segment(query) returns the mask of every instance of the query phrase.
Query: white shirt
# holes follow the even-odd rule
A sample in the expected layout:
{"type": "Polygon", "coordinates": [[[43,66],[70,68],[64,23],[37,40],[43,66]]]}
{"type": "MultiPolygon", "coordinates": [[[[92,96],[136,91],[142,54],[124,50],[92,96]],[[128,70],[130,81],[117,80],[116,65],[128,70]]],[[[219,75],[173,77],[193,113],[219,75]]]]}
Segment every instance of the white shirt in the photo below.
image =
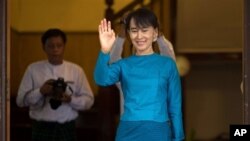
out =
{"type": "Polygon", "coordinates": [[[67,61],[63,61],[62,65],[54,65],[50,64],[46,59],[42,61],[36,62],[28,66],[22,80],[19,88],[17,97],[16,101],[18,106],[21,107],[29,106],[30,108],[29,114],[31,118],[40,121],[50,121],[62,123],[76,119],[78,115],[78,110],[88,109],[92,106],[94,101],[94,97],[91,89],[84,72],[81,67],[73,63],[67,61]],[[72,82],[74,83],[69,83],[66,92],[67,94],[71,95],[71,99],[72,99],[70,103],[64,103],[56,109],[52,109],[49,103],[50,97],[44,97],[40,92],[40,88],[47,80],[52,79],[58,79],[58,77],[62,77],[67,82],[72,82]],[[70,86],[72,90],[68,90],[70,86]]]}

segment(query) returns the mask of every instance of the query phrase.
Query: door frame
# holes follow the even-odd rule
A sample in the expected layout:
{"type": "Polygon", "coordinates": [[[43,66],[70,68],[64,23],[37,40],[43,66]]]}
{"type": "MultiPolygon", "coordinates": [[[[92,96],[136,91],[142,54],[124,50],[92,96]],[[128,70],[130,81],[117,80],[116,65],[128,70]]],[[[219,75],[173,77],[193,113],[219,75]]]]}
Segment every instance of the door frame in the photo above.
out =
{"type": "Polygon", "coordinates": [[[10,95],[9,86],[10,66],[10,39],[10,30],[8,14],[11,12],[8,12],[9,8],[8,0],[0,0],[0,50],[0,141],[9,141],[10,139],[10,120],[10,95]]]}
{"type": "Polygon", "coordinates": [[[244,11],[243,9],[244,23],[243,28],[244,36],[243,34],[244,43],[242,55],[243,55],[242,59],[243,71],[242,79],[243,79],[243,116],[243,123],[246,124],[250,124],[250,107],[249,109],[250,101],[250,89],[249,91],[250,85],[250,63],[249,65],[250,59],[250,13],[249,15],[250,9],[250,1],[248,0],[244,0],[244,11]]]}

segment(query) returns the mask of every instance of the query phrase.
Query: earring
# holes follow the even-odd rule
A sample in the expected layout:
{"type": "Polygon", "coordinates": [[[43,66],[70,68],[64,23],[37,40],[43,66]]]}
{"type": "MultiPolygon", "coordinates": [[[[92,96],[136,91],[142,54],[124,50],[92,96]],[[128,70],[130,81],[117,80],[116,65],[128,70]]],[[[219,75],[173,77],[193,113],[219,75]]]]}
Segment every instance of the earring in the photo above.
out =
{"type": "Polygon", "coordinates": [[[153,41],[155,42],[157,39],[157,37],[154,37],[153,41]]]}

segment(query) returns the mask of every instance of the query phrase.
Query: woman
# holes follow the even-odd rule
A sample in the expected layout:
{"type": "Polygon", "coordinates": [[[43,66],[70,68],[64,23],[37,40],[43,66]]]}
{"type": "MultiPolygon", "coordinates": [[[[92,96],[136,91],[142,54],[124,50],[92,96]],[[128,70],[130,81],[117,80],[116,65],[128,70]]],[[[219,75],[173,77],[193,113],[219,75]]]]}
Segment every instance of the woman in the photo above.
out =
{"type": "Polygon", "coordinates": [[[157,18],[153,12],[144,8],[140,8],[132,12],[127,16],[125,28],[128,35],[136,51],[135,54],[111,64],[108,63],[110,58],[109,54],[115,39],[115,34],[111,27],[110,21],[102,20],[99,26],[99,36],[101,47],[94,74],[94,77],[97,84],[103,86],[108,86],[120,81],[124,95],[124,113],[122,114],[116,136],[116,141],[162,141],[183,140],[184,137],[182,121],[181,96],[181,90],[180,79],[174,60],[169,57],[164,56],[154,53],[153,44],[157,39],[159,26],[157,18]]]}

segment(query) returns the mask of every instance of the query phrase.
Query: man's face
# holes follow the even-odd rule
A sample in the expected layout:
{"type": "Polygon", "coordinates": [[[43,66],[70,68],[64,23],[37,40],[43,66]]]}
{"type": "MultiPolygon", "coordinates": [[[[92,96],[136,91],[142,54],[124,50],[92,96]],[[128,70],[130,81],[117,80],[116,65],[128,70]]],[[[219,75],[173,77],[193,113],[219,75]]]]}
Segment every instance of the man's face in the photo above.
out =
{"type": "Polygon", "coordinates": [[[59,36],[54,36],[56,37],[51,37],[47,39],[43,47],[44,50],[47,55],[49,62],[53,64],[61,64],[63,60],[63,59],[65,44],[63,41],[63,39],[59,36]]]}

